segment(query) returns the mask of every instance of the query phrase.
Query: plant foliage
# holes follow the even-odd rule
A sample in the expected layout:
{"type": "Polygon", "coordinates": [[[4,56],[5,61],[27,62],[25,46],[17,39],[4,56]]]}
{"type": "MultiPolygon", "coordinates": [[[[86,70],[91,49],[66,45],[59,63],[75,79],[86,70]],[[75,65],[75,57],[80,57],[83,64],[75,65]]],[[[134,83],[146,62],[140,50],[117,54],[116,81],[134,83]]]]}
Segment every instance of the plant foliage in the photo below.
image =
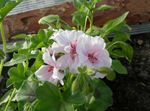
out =
{"type": "MultiPolygon", "coordinates": [[[[113,6],[105,5],[97,6],[97,2],[99,2],[102,0],[74,0],[73,3],[76,10],[73,14],[72,20],[74,27],[71,26],[64,21],[57,15],[49,15],[42,18],[39,21],[40,24],[45,24],[49,26],[47,29],[40,29],[38,33],[29,35],[22,34],[12,37],[15,39],[24,39],[24,41],[20,43],[18,42],[12,45],[7,47],[7,51],[14,54],[11,60],[5,62],[4,65],[6,67],[10,67],[8,72],[9,78],[7,81],[7,86],[8,90],[0,100],[0,110],[5,111],[69,111],[104,111],[113,104],[112,96],[113,94],[110,88],[104,82],[102,79],[92,78],[92,74],[96,72],[103,73],[107,80],[113,81],[116,77],[116,74],[127,74],[127,70],[123,64],[121,63],[120,59],[124,58],[131,62],[133,55],[133,48],[129,43],[130,37],[127,33],[122,30],[124,27],[128,27],[125,22],[125,18],[126,18],[129,12],[127,12],[121,16],[113,20],[109,21],[101,27],[94,25],[93,15],[97,11],[103,11],[115,8],[113,6]],[[104,39],[106,43],[106,47],[112,60],[112,65],[110,68],[106,67],[96,68],[94,70],[88,67],[78,67],[78,74],[73,74],[67,69],[63,72],[65,76],[63,80],[65,84],[53,84],[49,82],[40,82],[35,76],[35,72],[45,63],[42,59],[43,51],[43,47],[47,48],[55,42],[52,38],[54,32],[59,29],[75,30],[81,30],[85,33],[91,36],[98,36],[104,39]],[[111,40],[108,35],[113,33],[114,36],[111,40]]],[[[0,0],[0,23],[11,9],[21,2],[21,0],[0,0]]],[[[0,59],[4,59],[5,57],[2,51],[0,49],[0,59]]]]}

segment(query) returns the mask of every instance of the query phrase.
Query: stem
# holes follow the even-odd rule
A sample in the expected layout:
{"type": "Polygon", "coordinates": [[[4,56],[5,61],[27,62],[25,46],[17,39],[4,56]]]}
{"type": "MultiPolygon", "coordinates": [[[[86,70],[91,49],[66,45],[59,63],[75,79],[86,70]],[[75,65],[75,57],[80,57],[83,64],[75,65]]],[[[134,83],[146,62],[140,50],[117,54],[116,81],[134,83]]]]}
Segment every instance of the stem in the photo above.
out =
{"type": "Polygon", "coordinates": [[[4,111],[8,111],[8,108],[11,102],[14,95],[16,91],[15,87],[12,92],[11,96],[10,96],[5,108],[4,111]]]}
{"type": "Polygon", "coordinates": [[[1,23],[0,21],[0,26],[1,34],[3,45],[3,50],[5,54],[6,52],[6,44],[5,31],[3,25],[2,21],[1,23]]]}
{"type": "Polygon", "coordinates": [[[1,75],[4,63],[4,60],[1,60],[0,67],[0,78],[1,76],[1,75]]]}
{"type": "MultiPolygon", "coordinates": [[[[5,55],[6,53],[6,44],[5,31],[3,25],[2,21],[1,23],[0,21],[0,26],[1,36],[3,44],[3,51],[5,55]]],[[[0,77],[3,69],[4,62],[4,59],[2,59],[0,65],[0,77]]]]}
{"type": "Polygon", "coordinates": [[[84,33],[86,31],[87,25],[88,16],[86,16],[84,27],[84,33]]]}
{"type": "Polygon", "coordinates": [[[92,31],[93,21],[93,16],[91,16],[90,23],[90,33],[92,31]]]}

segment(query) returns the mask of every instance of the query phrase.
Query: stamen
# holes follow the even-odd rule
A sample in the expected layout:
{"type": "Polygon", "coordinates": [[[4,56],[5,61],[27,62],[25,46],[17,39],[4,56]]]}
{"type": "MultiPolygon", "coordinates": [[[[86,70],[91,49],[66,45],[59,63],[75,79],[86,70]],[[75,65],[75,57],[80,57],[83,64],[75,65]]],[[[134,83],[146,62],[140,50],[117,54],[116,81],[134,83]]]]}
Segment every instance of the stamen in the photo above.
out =
{"type": "Polygon", "coordinates": [[[96,59],[98,58],[94,56],[94,53],[89,53],[88,56],[88,60],[92,63],[96,63],[98,59],[96,59]]]}
{"type": "Polygon", "coordinates": [[[49,66],[48,71],[48,72],[52,72],[54,68],[53,66],[49,66]]]}

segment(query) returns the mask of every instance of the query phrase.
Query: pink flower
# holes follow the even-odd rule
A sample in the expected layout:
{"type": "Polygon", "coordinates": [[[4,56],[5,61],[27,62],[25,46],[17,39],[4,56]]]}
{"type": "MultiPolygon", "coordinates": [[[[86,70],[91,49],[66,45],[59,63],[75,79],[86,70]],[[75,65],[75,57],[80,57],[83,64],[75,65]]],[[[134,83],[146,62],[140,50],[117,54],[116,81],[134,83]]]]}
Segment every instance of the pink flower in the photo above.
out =
{"type": "Polygon", "coordinates": [[[58,82],[59,80],[62,85],[63,83],[63,81],[62,80],[64,76],[64,74],[60,73],[59,70],[60,66],[55,59],[54,55],[52,55],[51,51],[48,49],[44,49],[45,51],[43,55],[43,57],[44,63],[47,65],[42,65],[35,73],[35,74],[38,79],[42,81],[46,81],[50,82],[54,84],[57,84],[58,82]]]}
{"type": "Polygon", "coordinates": [[[85,36],[86,35],[82,32],[80,31],[76,31],[74,30],[70,31],[64,30],[66,31],[60,30],[57,32],[56,32],[52,38],[52,39],[56,41],[55,42],[52,46],[52,50],[56,53],[61,52],[65,54],[58,59],[58,60],[60,64],[61,64],[63,68],[69,67],[70,71],[72,72],[76,72],[77,68],[79,65],[79,60],[78,55],[76,51],[76,48],[79,43],[81,38],[85,36]]]}
{"type": "MultiPolygon", "coordinates": [[[[86,36],[88,37],[83,37],[85,38],[81,40],[79,45],[77,47],[77,52],[79,56],[79,60],[81,64],[81,65],[90,67],[91,68],[109,67],[111,67],[111,63],[112,61],[107,50],[105,48],[106,45],[103,39],[97,36],[95,37],[86,36]]],[[[95,76],[99,78],[103,78],[104,74],[101,75],[100,73],[96,73],[96,75],[95,76]]]]}

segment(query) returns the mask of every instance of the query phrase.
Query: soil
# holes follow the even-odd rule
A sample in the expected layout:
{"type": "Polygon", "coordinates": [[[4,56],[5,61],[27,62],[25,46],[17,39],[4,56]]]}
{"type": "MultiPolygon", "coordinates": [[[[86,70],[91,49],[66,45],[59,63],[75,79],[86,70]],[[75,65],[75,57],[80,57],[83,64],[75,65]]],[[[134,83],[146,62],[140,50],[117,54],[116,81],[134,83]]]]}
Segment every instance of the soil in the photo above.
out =
{"type": "Polygon", "coordinates": [[[107,81],[108,86],[109,85],[113,92],[113,98],[114,102],[112,107],[111,107],[106,111],[150,111],[150,34],[144,34],[140,35],[132,36],[132,46],[133,46],[135,51],[134,54],[133,60],[131,64],[126,64],[128,71],[128,75],[122,76],[124,75],[118,75],[118,76],[115,81],[111,82],[109,82],[107,81]]]}
{"type": "MultiPolygon", "coordinates": [[[[112,107],[111,107],[106,111],[150,111],[150,34],[144,34],[140,35],[132,36],[132,46],[133,46],[135,51],[133,60],[131,64],[125,63],[127,67],[129,75],[117,75],[117,76],[116,80],[112,82],[108,81],[106,81],[106,84],[112,89],[113,93],[113,98],[114,102],[112,107]]],[[[7,77],[6,73],[8,69],[8,68],[3,69],[6,71],[3,79],[0,79],[0,98],[5,91],[6,91],[5,86],[5,82],[7,77]]]]}

